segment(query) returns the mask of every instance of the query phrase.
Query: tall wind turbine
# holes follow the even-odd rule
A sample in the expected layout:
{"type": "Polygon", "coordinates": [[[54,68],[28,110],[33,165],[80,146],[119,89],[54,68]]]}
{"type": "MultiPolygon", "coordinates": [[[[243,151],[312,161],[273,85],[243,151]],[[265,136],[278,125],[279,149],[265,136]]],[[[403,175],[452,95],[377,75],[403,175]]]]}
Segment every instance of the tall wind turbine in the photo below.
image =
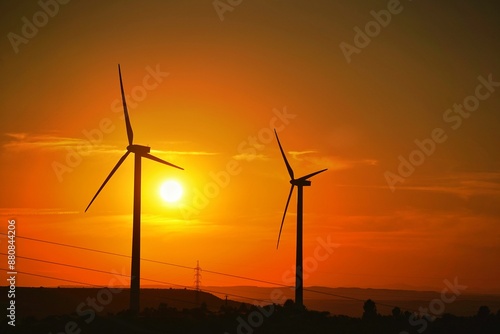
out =
{"type": "Polygon", "coordinates": [[[122,81],[120,65],[118,65],[121,92],[128,140],[128,145],[125,153],[119,160],[88,205],[84,212],[86,212],[104,187],[124,161],[130,153],[135,153],[134,184],[133,222],[132,249],[131,276],[130,295],[130,310],[137,315],[140,309],[140,233],[141,189],[141,158],[145,158],[173,167],[183,170],[184,169],[161,159],[150,154],[150,147],[141,145],[133,144],[133,132],[129,117],[122,81]]]}
{"type": "Polygon", "coordinates": [[[280,238],[288,206],[295,186],[296,186],[298,191],[297,200],[297,213],[296,258],[296,275],[295,298],[296,307],[303,308],[303,232],[303,187],[312,185],[308,179],[327,170],[325,169],[306,175],[297,179],[294,178],[294,173],[287,159],[276,131],[274,130],[282,156],[289,174],[291,186],[281,223],[280,229],[277,242],[277,249],[279,246],[280,238]]]}

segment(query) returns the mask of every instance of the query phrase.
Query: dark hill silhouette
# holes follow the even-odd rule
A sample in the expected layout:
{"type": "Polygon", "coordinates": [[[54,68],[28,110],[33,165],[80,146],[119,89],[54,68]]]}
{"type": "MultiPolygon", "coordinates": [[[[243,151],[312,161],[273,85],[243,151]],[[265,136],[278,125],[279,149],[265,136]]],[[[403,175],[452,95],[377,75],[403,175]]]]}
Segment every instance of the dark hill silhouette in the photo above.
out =
{"type": "MultiPolygon", "coordinates": [[[[42,318],[53,315],[60,315],[77,313],[78,309],[87,317],[91,309],[96,309],[98,315],[105,315],[109,313],[116,313],[129,309],[129,289],[127,288],[118,293],[104,292],[102,288],[51,288],[17,287],[16,292],[16,306],[17,318],[29,317],[42,318]],[[95,299],[95,307],[89,306],[88,298],[95,299]],[[112,296],[108,304],[107,296],[112,296]]],[[[197,308],[203,303],[209,311],[217,311],[226,304],[226,301],[211,294],[200,291],[198,296],[196,290],[182,289],[160,289],[142,288],[141,293],[141,310],[148,308],[158,308],[161,303],[165,307],[169,307],[181,310],[197,308]]],[[[242,303],[228,300],[227,305],[238,309],[242,303]]],[[[7,298],[1,298],[0,308],[5,310],[8,302],[7,298]]],[[[0,287],[0,293],[3,297],[7,295],[7,287],[0,287]]]]}

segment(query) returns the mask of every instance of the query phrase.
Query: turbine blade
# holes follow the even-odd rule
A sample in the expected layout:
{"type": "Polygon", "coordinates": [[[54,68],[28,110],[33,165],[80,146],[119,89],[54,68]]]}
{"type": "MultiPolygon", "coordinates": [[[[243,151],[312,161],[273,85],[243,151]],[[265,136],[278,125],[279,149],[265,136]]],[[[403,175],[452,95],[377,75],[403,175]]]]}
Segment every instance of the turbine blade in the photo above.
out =
{"type": "Polygon", "coordinates": [[[185,170],[181,167],[180,167],[168,162],[154,156],[148,153],[142,155],[141,156],[166,165],[183,170],[185,170]]]}
{"type": "Polygon", "coordinates": [[[130,151],[127,151],[120,159],[108,176],[103,183],[95,195],[92,199],[89,204],[85,210],[85,212],[87,211],[93,202],[104,187],[113,175],[123,162],[130,153],[130,151]]]}
{"type": "Polygon", "coordinates": [[[299,178],[298,180],[306,180],[312,177],[313,176],[314,176],[327,170],[328,169],[324,169],[319,171],[318,171],[307,175],[299,178]]]}
{"type": "Polygon", "coordinates": [[[280,142],[279,138],[275,129],[274,130],[279,146],[281,152],[285,163],[289,174],[292,180],[294,179],[294,173],[286,157],[280,142]]]}
{"type": "Polygon", "coordinates": [[[130,121],[124,91],[122,80],[121,71],[120,65],[118,65],[119,71],[120,85],[122,98],[122,102],[124,110],[127,134],[129,145],[132,145],[133,141],[133,132],[130,121]]]}
{"type": "Polygon", "coordinates": [[[284,212],[282,219],[282,220],[278,237],[277,244],[277,248],[278,250],[281,235],[284,222],[287,210],[290,200],[291,197],[293,192],[294,186],[295,185],[292,185],[290,191],[286,204],[284,212]]]}

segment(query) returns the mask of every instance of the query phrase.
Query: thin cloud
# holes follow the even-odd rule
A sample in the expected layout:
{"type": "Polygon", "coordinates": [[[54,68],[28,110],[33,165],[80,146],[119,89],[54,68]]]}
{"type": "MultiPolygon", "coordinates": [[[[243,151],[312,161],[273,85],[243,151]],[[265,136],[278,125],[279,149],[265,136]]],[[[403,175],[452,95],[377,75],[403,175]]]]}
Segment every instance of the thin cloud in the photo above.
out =
{"type": "Polygon", "coordinates": [[[59,208],[0,208],[0,216],[18,216],[22,215],[24,216],[45,215],[60,215],[77,214],[80,212],[76,211],[66,210],[59,208]]]}
{"type": "Polygon", "coordinates": [[[116,150],[114,146],[109,145],[95,144],[83,139],[77,138],[65,137],[48,134],[44,134],[36,135],[24,133],[5,133],[5,136],[9,138],[9,140],[1,146],[6,150],[13,151],[40,150],[62,150],[67,148],[71,148],[84,151],[84,152],[89,154],[93,152],[101,152],[105,151],[116,150]]]}
{"type": "MultiPolygon", "coordinates": [[[[72,149],[86,154],[105,153],[123,153],[123,149],[119,149],[114,146],[97,143],[97,144],[81,138],[64,137],[50,134],[44,134],[36,135],[24,133],[5,133],[5,136],[8,137],[8,141],[1,146],[6,150],[13,151],[42,150],[59,150],[72,149]]],[[[171,155],[186,155],[209,156],[216,155],[219,154],[215,152],[199,151],[179,151],[171,150],[167,151],[157,150],[151,150],[155,153],[171,155]]]]}
{"type": "Polygon", "coordinates": [[[25,137],[26,139],[27,133],[5,133],[5,136],[13,138],[17,140],[23,140],[25,137]]]}
{"type": "Polygon", "coordinates": [[[336,156],[320,155],[320,152],[316,150],[305,150],[303,151],[289,151],[287,152],[294,160],[303,161],[311,164],[318,167],[327,168],[331,170],[341,170],[354,168],[360,166],[374,166],[378,165],[378,160],[372,159],[360,159],[358,160],[346,159],[336,156]]]}
{"type": "Polygon", "coordinates": [[[303,160],[299,158],[301,157],[299,156],[303,155],[312,154],[317,153],[317,151],[311,150],[307,150],[305,151],[288,151],[288,152],[292,157],[293,159],[298,160],[303,160]]]}
{"type": "Polygon", "coordinates": [[[378,160],[372,159],[358,159],[360,160],[346,159],[335,156],[306,156],[303,160],[312,164],[313,165],[324,168],[327,168],[331,170],[341,170],[350,169],[362,166],[378,166],[378,160]]]}
{"type": "Polygon", "coordinates": [[[467,199],[473,196],[485,195],[492,196],[500,196],[500,172],[466,172],[453,174],[443,177],[421,180],[414,180],[422,185],[397,186],[397,189],[415,191],[423,191],[449,193],[465,199],[467,199]]]}
{"type": "Polygon", "coordinates": [[[232,158],[239,161],[246,161],[250,162],[251,161],[258,160],[265,161],[270,159],[266,156],[262,154],[252,153],[240,153],[242,154],[233,155],[232,158]]]}
{"type": "Polygon", "coordinates": [[[169,155],[191,155],[206,156],[210,156],[217,155],[220,154],[216,152],[198,151],[176,151],[170,150],[166,151],[160,150],[151,150],[152,153],[166,154],[169,155]]]}

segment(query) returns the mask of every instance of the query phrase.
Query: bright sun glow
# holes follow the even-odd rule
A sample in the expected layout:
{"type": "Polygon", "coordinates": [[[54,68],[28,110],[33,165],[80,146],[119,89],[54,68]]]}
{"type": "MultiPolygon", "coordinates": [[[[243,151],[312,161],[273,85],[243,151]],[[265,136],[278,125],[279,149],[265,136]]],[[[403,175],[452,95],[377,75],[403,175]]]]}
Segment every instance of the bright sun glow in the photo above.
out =
{"type": "Polygon", "coordinates": [[[179,201],[183,194],[183,190],[182,185],[178,182],[174,180],[168,180],[163,183],[160,188],[160,194],[163,200],[167,202],[172,203],[179,201]]]}

